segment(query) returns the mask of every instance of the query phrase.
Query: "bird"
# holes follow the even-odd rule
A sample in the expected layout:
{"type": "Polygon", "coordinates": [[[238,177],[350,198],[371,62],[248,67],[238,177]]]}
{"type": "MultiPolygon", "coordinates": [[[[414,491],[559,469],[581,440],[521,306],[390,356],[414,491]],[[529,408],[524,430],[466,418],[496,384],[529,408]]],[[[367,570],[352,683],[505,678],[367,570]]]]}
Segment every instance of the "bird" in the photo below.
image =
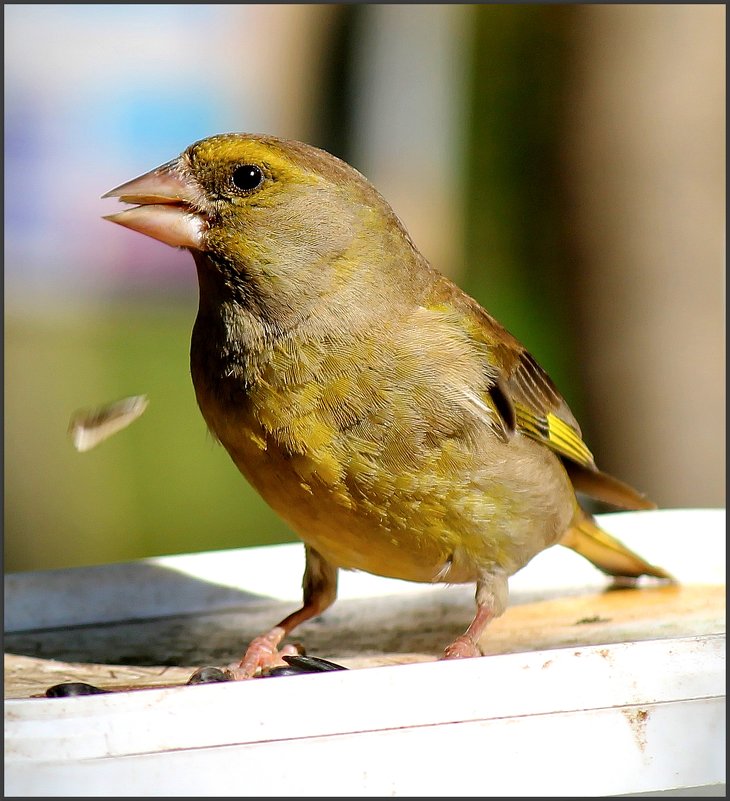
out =
{"type": "Polygon", "coordinates": [[[490,621],[506,611],[509,578],[545,549],[559,543],[581,554],[607,575],[635,580],[642,575],[673,580],[598,526],[579,494],[625,509],[655,509],[648,497],[598,468],[575,418],[552,380],[527,349],[478,303],[426,260],[387,201],[358,170],[328,152],[305,143],[261,134],[223,133],[196,141],[174,159],[104,194],[128,205],[105,219],[193,254],[199,286],[199,302],[190,345],[190,370],[197,403],[208,428],[246,479],[304,543],[303,605],[253,641],[232,669],[236,680],[256,677],[294,648],[283,640],[301,623],[324,612],[336,599],[338,570],[355,570],[415,582],[475,585],[476,611],[466,630],[445,647],[441,659],[481,657],[479,642],[490,621]]]}

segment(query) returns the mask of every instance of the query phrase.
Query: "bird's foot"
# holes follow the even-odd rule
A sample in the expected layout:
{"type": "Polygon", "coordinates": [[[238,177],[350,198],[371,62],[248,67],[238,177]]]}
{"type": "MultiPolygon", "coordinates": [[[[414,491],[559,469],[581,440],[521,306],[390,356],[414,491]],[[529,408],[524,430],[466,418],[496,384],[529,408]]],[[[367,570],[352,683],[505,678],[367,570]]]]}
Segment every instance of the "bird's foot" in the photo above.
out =
{"type": "Polygon", "coordinates": [[[253,639],[250,643],[242,659],[232,663],[223,668],[204,667],[195,671],[187,683],[192,684],[251,679],[263,674],[267,674],[272,668],[289,666],[283,657],[302,654],[302,649],[294,645],[278,646],[286,633],[282,627],[276,626],[268,632],[253,639]]]}
{"type": "Polygon", "coordinates": [[[477,645],[470,636],[464,634],[456,638],[450,645],[445,648],[442,659],[454,659],[480,657],[482,655],[477,645]]]}
{"type": "Polygon", "coordinates": [[[279,646],[286,633],[282,627],[276,626],[268,632],[253,639],[250,643],[243,657],[239,662],[228,665],[227,670],[234,680],[242,680],[252,678],[275,667],[287,666],[283,656],[300,654],[300,649],[293,645],[279,646]]]}

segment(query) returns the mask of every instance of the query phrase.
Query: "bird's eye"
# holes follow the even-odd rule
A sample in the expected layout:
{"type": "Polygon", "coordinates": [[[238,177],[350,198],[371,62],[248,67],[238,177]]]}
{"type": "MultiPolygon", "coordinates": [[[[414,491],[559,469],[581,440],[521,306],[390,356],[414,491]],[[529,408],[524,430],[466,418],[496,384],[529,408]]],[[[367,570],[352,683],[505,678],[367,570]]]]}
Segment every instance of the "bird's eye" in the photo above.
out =
{"type": "Polygon", "coordinates": [[[251,191],[257,188],[263,182],[263,175],[261,169],[254,165],[241,165],[234,170],[232,176],[232,182],[239,190],[246,191],[251,191]]]}

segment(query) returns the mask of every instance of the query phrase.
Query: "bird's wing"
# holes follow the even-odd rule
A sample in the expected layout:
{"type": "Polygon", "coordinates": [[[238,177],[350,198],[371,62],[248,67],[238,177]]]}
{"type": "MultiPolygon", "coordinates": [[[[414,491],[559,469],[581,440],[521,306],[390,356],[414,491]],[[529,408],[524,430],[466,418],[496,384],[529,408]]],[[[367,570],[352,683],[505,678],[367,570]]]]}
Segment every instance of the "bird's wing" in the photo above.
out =
{"type": "Polygon", "coordinates": [[[594,457],[583,441],[580,428],[568,406],[549,377],[526,349],[501,342],[489,348],[489,359],[498,371],[514,405],[517,430],[549,447],[560,455],[582,466],[595,469],[594,457]]]}
{"type": "Polygon", "coordinates": [[[469,338],[482,368],[477,382],[461,390],[473,408],[481,404],[485,416],[485,420],[502,439],[507,439],[517,431],[547,446],[561,456],[581,466],[595,470],[594,458],[582,439],[580,428],[568,406],[547,374],[519,342],[473,300],[450,283],[441,290],[448,293],[448,298],[443,296],[430,306],[430,312],[440,316],[445,324],[456,327],[469,338]]]}
{"type": "Polygon", "coordinates": [[[485,365],[485,383],[479,395],[488,404],[491,417],[500,416],[505,432],[511,428],[547,446],[561,457],[575,489],[601,501],[627,509],[655,509],[655,504],[633,488],[597,468],[592,454],[582,439],[581,430],[571,411],[548,375],[522,345],[474,301],[464,295],[458,306],[465,315],[464,322],[473,340],[481,346],[485,365]]]}

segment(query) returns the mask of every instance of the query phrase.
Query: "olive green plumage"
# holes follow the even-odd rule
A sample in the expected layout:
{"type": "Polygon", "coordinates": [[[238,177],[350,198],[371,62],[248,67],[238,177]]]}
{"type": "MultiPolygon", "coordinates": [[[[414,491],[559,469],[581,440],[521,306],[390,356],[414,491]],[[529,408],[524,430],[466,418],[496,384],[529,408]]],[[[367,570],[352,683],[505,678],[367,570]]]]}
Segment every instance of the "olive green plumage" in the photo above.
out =
{"type": "MultiPolygon", "coordinates": [[[[508,578],[544,548],[563,540],[609,574],[666,576],[598,529],[576,503],[575,488],[631,509],[653,506],[631,488],[597,471],[576,421],[552,382],[522,345],[476,303],[426,262],[383,197],[351,166],[309,145],[260,136],[226,134],[196,142],[177,160],[110,193],[143,206],[111,217],[114,221],[192,250],[200,282],[200,303],[191,343],[191,372],[199,406],[208,426],[249,481],[307,544],[309,563],[355,569],[416,581],[477,582],[477,603],[491,617],[504,611],[508,578]],[[177,210],[188,217],[174,217],[182,233],[160,235],[148,220],[177,210]],[[180,189],[155,189],[154,178],[179,183],[180,189]]],[[[305,596],[305,609],[313,613],[323,607],[305,596]]]]}

